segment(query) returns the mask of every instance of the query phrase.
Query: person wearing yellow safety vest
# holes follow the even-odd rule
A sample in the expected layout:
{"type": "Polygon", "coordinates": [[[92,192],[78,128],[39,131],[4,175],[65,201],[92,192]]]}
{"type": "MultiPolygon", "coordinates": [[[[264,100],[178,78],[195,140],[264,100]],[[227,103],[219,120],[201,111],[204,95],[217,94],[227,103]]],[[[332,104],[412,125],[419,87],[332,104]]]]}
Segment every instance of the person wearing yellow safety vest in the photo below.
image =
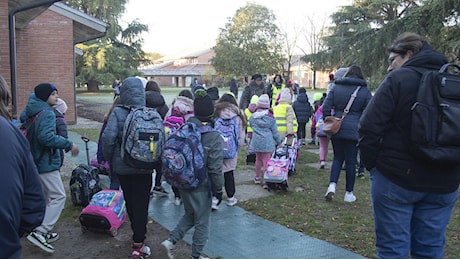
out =
{"type": "MultiPolygon", "coordinates": [[[[255,95],[254,94],[251,98],[249,106],[244,110],[244,113],[248,122],[251,116],[257,109],[257,103],[259,99],[259,96],[255,95]]],[[[256,156],[255,152],[252,148],[252,147],[248,145],[247,148],[246,160],[246,164],[254,164],[256,156]]],[[[253,134],[253,130],[249,123],[248,123],[246,129],[247,136],[248,140],[247,139],[247,144],[249,144],[252,138],[253,134]]]]}
{"type": "Polygon", "coordinates": [[[278,132],[283,140],[287,135],[291,135],[291,134],[295,135],[297,131],[297,121],[294,110],[291,104],[292,98],[291,94],[289,89],[286,88],[281,91],[280,97],[279,104],[273,107],[274,116],[276,120],[278,132]]]}
{"type": "Polygon", "coordinates": [[[273,84],[272,82],[271,86],[270,90],[268,94],[270,99],[271,105],[271,106],[275,105],[275,101],[277,98],[282,89],[286,88],[285,87],[285,84],[283,83],[283,79],[281,75],[277,73],[273,79],[273,84]]]}

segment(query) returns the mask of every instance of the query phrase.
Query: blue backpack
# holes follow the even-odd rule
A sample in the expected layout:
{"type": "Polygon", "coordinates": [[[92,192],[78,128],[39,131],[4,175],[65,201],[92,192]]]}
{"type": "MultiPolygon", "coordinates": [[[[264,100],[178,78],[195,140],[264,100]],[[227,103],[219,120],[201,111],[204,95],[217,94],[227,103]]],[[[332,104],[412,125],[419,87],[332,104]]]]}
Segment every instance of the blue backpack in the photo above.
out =
{"type": "Polygon", "coordinates": [[[230,119],[223,119],[218,117],[215,122],[215,128],[221,135],[223,139],[223,159],[231,159],[237,156],[238,147],[239,131],[238,124],[236,116],[230,119]]]}
{"type": "Polygon", "coordinates": [[[161,117],[155,109],[146,107],[131,107],[123,128],[123,136],[121,150],[121,157],[124,163],[134,168],[147,169],[153,169],[155,163],[161,160],[161,156],[164,144],[165,136],[163,121],[161,117]]]}
{"type": "Polygon", "coordinates": [[[197,188],[202,183],[207,180],[207,170],[204,158],[204,149],[201,142],[201,134],[213,130],[210,126],[205,125],[201,126],[196,125],[195,123],[187,122],[170,135],[165,143],[162,158],[162,174],[164,179],[171,185],[179,189],[189,190],[197,188]]]}

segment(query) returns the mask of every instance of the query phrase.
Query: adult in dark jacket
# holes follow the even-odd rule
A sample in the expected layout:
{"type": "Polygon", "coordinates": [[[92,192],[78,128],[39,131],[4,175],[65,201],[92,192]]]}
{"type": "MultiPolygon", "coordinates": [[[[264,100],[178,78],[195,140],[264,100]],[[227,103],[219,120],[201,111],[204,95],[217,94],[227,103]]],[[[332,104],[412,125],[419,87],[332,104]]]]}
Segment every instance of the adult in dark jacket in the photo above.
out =
{"type": "Polygon", "coordinates": [[[423,37],[414,33],[404,33],[398,37],[392,45],[388,48],[390,64],[388,68],[389,73],[381,83],[360,121],[359,133],[360,137],[359,147],[364,165],[371,173],[371,193],[373,205],[377,253],[377,258],[443,258],[443,252],[445,244],[445,232],[454,206],[457,199],[460,180],[460,167],[441,165],[415,157],[410,150],[410,142],[411,108],[415,101],[421,75],[410,67],[437,70],[448,60],[445,56],[433,50],[423,37]]]}
{"type": "Polygon", "coordinates": [[[34,88],[35,97],[30,98],[26,106],[26,117],[30,118],[40,113],[35,120],[33,140],[30,147],[39,175],[45,194],[47,203],[45,215],[42,224],[29,234],[27,238],[30,242],[49,253],[53,253],[55,249],[50,243],[59,239],[59,235],[52,231],[59,218],[61,213],[64,208],[66,199],[66,194],[60,173],[61,159],[60,150],[71,151],[73,157],[79,154],[78,146],[67,139],[56,134],[56,119],[55,112],[52,106],[56,105],[59,97],[56,86],[49,83],[41,83],[34,88]]]}
{"type": "Polygon", "coordinates": [[[1,155],[0,159],[0,164],[2,168],[0,175],[1,180],[0,185],[1,198],[0,215],[0,258],[21,258],[21,245],[20,238],[23,234],[28,233],[41,224],[45,214],[46,203],[43,189],[39,179],[37,170],[32,157],[28,149],[28,142],[16,127],[10,123],[2,116],[0,116],[0,150],[1,155]]]}
{"type": "Polygon", "coordinates": [[[265,93],[266,93],[266,91],[264,83],[262,80],[262,78],[261,74],[256,74],[252,76],[252,80],[250,81],[249,85],[245,87],[241,96],[239,107],[243,110],[247,108],[253,95],[255,95],[259,96],[265,93]]]}
{"type": "Polygon", "coordinates": [[[299,93],[296,100],[294,102],[292,106],[294,110],[296,117],[298,125],[297,134],[297,138],[303,142],[301,143],[305,143],[306,133],[306,125],[310,119],[312,115],[312,107],[310,103],[309,102],[308,97],[306,93],[306,89],[302,87],[303,88],[299,88],[299,93]]]}
{"type": "Polygon", "coordinates": [[[0,74],[0,155],[0,164],[2,168],[0,171],[0,194],[1,198],[0,207],[0,258],[4,259],[9,258],[21,258],[21,246],[20,237],[30,232],[42,223],[44,217],[46,204],[44,192],[39,178],[38,173],[29,149],[29,145],[27,140],[19,130],[10,121],[12,118],[8,108],[10,103],[11,97],[9,93],[7,83],[0,74]]]}
{"type": "Polygon", "coordinates": [[[343,163],[345,162],[346,166],[346,192],[344,198],[344,202],[353,202],[357,199],[353,193],[356,169],[356,161],[358,150],[357,146],[358,138],[358,128],[359,120],[363,112],[372,96],[365,81],[360,67],[354,65],[349,67],[343,78],[336,80],[333,89],[328,93],[323,105],[323,118],[331,115],[334,110],[334,116],[338,117],[342,117],[344,110],[348,103],[353,92],[360,86],[360,88],[355,99],[342,123],[340,131],[331,137],[334,155],[330,171],[330,183],[325,196],[326,200],[330,201],[334,197],[336,190],[336,185],[338,181],[343,163]]]}
{"type": "MultiPolygon", "coordinates": [[[[145,94],[146,98],[146,106],[157,110],[163,121],[170,108],[166,105],[164,98],[161,94],[161,90],[158,84],[154,81],[149,81],[146,86],[146,90],[145,94]]],[[[162,162],[160,159],[155,165],[154,170],[155,168],[155,182],[154,187],[152,191],[155,194],[162,196],[168,196],[168,192],[161,186],[162,168],[162,162]]]]}
{"type": "Polygon", "coordinates": [[[129,110],[120,106],[137,107],[144,107],[146,103],[144,89],[142,81],[135,77],[129,77],[124,80],[120,89],[119,106],[115,107],[110,115],[106,126],[102,135],[102,149],[104,158],[108,160],[113,174],[117,174],[122,188],[128,214],[131,224],[131,228],[133,232],[132,257],[134,258],[147,257],[150,253],[150,248],[144,245],[144,241],[146,237],[146,228],[148,216],[148,212],[149,196],[152,184],[152,173],[153,169],[140,169],[131,167],[125,164],[121,158],[121,145],[123,137],[123,129],[129,110]]]}

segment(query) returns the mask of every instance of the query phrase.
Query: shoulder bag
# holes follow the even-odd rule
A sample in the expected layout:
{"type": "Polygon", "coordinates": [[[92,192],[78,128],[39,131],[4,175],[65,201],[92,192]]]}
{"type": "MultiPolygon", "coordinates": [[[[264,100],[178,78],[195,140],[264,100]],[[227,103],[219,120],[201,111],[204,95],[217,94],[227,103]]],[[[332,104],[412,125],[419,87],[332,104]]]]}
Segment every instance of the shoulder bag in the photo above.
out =
{"type": "Polygon", "coordinates": [[[333,116],[326,116],[324,119],[323,132],[327,134],[328,135],[333,135],[337,133],[340,129],[343,120],[348,113],[351,106],[354,101],[361,86],[358,86],[354,92],[352,94],[349,100],[347,105],[344,110],[341,118],[340,118],[333,116]]]}

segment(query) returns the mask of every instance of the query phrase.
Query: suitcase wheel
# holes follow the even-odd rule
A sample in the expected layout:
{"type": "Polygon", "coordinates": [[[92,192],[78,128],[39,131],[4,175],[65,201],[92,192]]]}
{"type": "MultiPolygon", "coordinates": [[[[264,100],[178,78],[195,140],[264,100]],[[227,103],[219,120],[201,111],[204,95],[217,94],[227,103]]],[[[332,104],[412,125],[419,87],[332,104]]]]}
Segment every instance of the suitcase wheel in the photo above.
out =
{"type": "Polygon", "coordinates": [[[109,231],[109,234],[114,237],[118,235],[118,229],[113,229],[109,231]]]}

